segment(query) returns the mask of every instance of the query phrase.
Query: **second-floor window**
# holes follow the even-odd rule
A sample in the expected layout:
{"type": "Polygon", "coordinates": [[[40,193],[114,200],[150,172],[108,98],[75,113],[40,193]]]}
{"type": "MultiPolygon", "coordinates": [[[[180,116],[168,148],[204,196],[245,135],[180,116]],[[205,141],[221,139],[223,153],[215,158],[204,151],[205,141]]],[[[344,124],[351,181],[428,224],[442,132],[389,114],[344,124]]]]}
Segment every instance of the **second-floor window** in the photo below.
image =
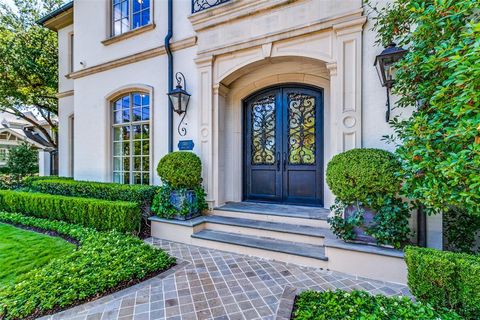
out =
{"type": "Polygon", "coordinates": [[[150,23],[151,19],[151,9],[150,0],[112,0],[112,36],[116,36],[137,28],[144,26],[150,23]]]}

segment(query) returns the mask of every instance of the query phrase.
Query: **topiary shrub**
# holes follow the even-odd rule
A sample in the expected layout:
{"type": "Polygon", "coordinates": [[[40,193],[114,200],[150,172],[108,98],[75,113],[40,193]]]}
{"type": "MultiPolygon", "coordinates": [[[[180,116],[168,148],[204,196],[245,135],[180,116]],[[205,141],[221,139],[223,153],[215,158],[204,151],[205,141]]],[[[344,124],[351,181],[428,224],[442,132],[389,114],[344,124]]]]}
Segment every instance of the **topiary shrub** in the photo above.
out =
{"type": "Polygon", "coordinates": [[[334,156],[327,166],[327,183],[336,197],[335,205],[331,208],[335,215],[329,220],[332,230],[338,237],[346,241],[357,241],[370,242],[383,245],[388,245],[399,248],[409,241],[410,231],[408,220],[410,215],[408,205],[395,195],[400,189],[401,179],[396,175],[400,168],[400,164],[392,153],[378,149],[354,149],[334,156]]]}
{"type": "Polygon", "coordinates": [[[158,174],[162,181],[174,188],[180,188],[193,189],[199,186],[202,180],[201,175],[202,166],[200,158],[195,154],[191,152],[178,151],[170,153],[163,157],[159,162],[157,169],[158,174]]]}
{"type": "Polygon", "coordinates": [[[163,157],[160,161],[157,167],[157,171],[164,184],[160,189],[154,199],[151,210],[159,216],[165,218],[173,218],[181,220],[189,219],[197,216],[204,210],[208,208],[205,198],[205,192],[201,185],[202,180],[201,175],[202,166],[200,158],[192,152],[173,152],[163,157]]]}
{"type": "Polygon", "coordinates": [[[371,196],[377,194],[395,194],[399,191],[401,180],[395,174],[400,171],[400,164],[393,154],[387,151],[379,149],[354,149],[335,155],[328,164],[327,168],[326,177],[327,183],[335,196],[340,200],[346,202],[359,201],[364,202],[371,196]]]}

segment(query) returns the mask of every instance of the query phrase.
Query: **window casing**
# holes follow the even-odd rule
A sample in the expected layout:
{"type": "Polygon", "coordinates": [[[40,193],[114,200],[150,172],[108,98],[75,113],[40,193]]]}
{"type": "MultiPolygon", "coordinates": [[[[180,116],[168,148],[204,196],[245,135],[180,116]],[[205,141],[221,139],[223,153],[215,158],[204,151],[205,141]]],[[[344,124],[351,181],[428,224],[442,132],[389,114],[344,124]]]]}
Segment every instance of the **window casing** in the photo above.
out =
{"type": "Polygon", "coordinates": [[[112,29],[111,36],[114,37],[149,24],[151,23],[151,0],[112,0],[112,29]]]}
{"type": "Polygon", "coordinates": [[[116,99],[112,104],[113,134],[113,182],[127,184],[150,184],[150,98],[149,94],[140,92],[133,92],[116,99]]]}

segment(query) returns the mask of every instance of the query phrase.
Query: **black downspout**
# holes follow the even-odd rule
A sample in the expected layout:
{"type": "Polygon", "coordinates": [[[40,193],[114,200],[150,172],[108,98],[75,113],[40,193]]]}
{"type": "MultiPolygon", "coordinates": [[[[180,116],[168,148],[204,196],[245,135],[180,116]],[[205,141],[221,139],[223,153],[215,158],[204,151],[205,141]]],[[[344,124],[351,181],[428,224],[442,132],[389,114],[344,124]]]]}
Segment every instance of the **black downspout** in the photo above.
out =
{"type": "Polygon", "coordinates": [[[427,221],[426,214],[424,210],[424,206],[420,204],[418,207],[417,212],[417,242],[418,246],[422,247],[426,247],[427,245],[427,221]]]}
{"type": "MultiPolygon", "coordinates": [[[[173,89],[173,57],[170,45],[170,41],[172,37],[173,33],[173,0],[168,0],[168,29],[167,34],[165,38],[165,44],[164,44],[166,52],[168,59],[168,92],[171,92],[173,89]]],[[[169,153],[173,151],[173,107],[171,101],[167,96],[168,104],[168,151],[169,153]]]]}

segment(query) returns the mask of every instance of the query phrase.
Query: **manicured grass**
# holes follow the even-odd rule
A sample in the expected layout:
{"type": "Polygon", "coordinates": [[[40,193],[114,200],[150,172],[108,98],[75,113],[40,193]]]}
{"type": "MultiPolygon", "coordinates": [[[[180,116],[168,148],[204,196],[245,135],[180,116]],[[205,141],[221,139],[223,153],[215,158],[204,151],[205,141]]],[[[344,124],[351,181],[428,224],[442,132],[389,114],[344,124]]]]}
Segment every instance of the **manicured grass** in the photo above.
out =
{"type": "Polygon", "coordinates": [[[0,291],[3,286],[14,284],[23,275],[34,269],[39,268],[47,264],[53,259],[64,256],[74,251],[76,246],[58,237],[53,237],[35,232],[24,230],[8,225],[0,223],[0,291]]]}
{"type": "Polygon", "coordinates": [[[162,272],[175,264],[175,260],[162,250],[154,248],[135,237],[114,231],[106,232],[100,232],[93,229],[70,224],[63,222],[24,216],[19,214],[0,212],[0,222],[31,227],[54,232],[65,237],[77,240],[79,244],[78,248],[43,266],[32,270],[22,276],[20,281],[13,285],[7,285],[0,290],[0,319],[4,320],[19,319],[34,319],[43,315],[56,312],[80,303],[94,299],[114,291],[131,285],[162,272]]]}
{"type": "Polygon", "coordinates": [[[367,320],[399,319],[406,320],[460,320],[462,318],[453,312],[442,310],[434,310],[429,304],[415,303],[405,297],[401,298],[397,297],[387,297],[380,295],[374,296],[362,291],[355,291],[349,292],[338,290],[321,292],[309,291],[304,292],[297,296],[292,319],[297,320],[354,320],[358,319],[367,320]]]}

